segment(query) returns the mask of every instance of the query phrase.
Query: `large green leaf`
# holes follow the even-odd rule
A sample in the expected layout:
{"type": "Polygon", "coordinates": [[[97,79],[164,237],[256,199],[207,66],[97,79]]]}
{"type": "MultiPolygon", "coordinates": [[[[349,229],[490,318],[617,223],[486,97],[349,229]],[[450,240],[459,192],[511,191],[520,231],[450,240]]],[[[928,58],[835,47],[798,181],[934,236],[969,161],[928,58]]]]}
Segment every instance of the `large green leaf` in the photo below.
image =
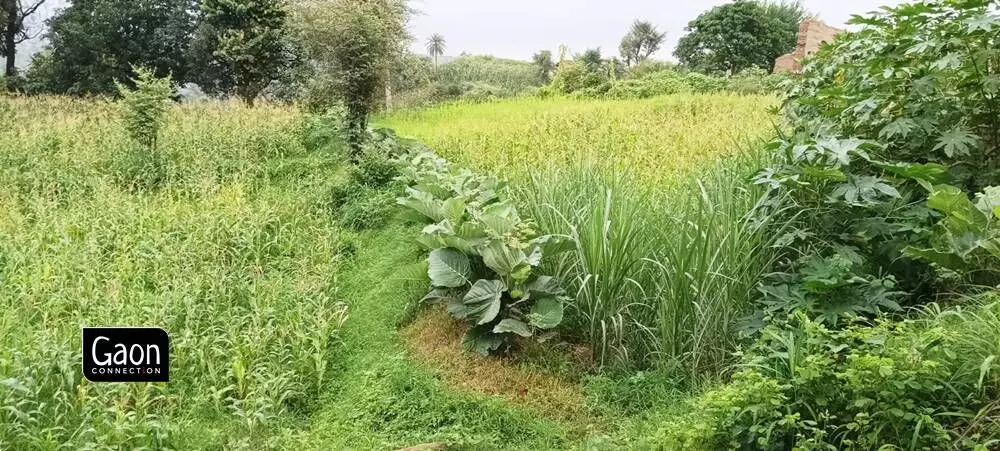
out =
{"type": "Polygon", "coordinates": [[[570,237],[561,235],[544,235],[532,239],[528,244],[527,254],[529,264],[536,266],[540,265],[543,256],[553,256],[563,252],[574,250],[576,245],[570,237]]]}
{"type": "Polygon", "coordinates": [[[498,240],[493,240],[488,245],[481,248],[480,252],[487,267],[491,269],[501,276],[519,279],[525,268],[530,269],[528,262],[528,258],[522,250],[510,248],[505,242],[498,240]]]}
{"type": "Polygon", "coordinates": [[[996,186],[988,186],[980,193],[976,194],[976,207],[981,211],[988,215],[994,215],[994,214],[1000,206],[1000,187],[996,186]]]}
{"type": "Polygon", "coordinates": [[[546,297],[559,296],[563,295],[565,291],[562,287],[558,279],[550,276],[540,276],[531,282],[525,285],[525,289],[530,295],[534,299],[546,297]]]}
{"type": "Polygon", "coordinates": [[[414,211],[433,222],[440,222],[444,217],[442,206],[443,202],[436,199],[429,193],[408,187],[406,191],[409,196],[398,198],[397,203],[414,211]]]}
{"type": "Polygon", "coordinates": [[[513,333],[525,337],[530,337],[532,334],[531,330],[528,325],[521,321],[511,318],[506,318],[496,325],[493,330],[494,333],[513,333]]]}
{"type": "Polygon", "coordinates": [[[462,341],[462,345],[465,350],[469,352],[473,352],[483,356],[488,356],[490,352],[499,348],[503,342],[503,336],[492,332],[491,326],[477,326],[469,329],[463,337],[462,341]]]}
{"type": "Polygon", "coordinates": [[[536,300],[528,316],[530,324],[541,329],[550,329],[559,325],[563,318],[563,312],[564,308],[562,300],[556,297],[547,297],[536,300]]]}
{"type": "Polygon", "coordinates": [[[432,251],[428,259],[428,274],[434,287],[443,287],[456,288],[470,283],[471,272],[469,259],[464,254],[452,249],[437,249],[432,251]]]}
{"type": "Polygon", "coordinates": [[[515,208],[509,204],[501,202],[487,206],[479,216],[479,220],[485,224],[487,229],[491,231],[497,236],[503,236],[515,231],[516,227],[520,222],[520,219],[515,208]]]}
{"type": "Polygon", "coordinates": [[[932,189],[929,185],[936,185],[948,182],[948,167],[939,164],[929,163],[924,164],[908,163],[897,163],[875,162],[876,166],[892,174],[917,181],[928,190],[932,189]]]}
{"type": "Polygon", "coordinates": [[[498,314],[501,307],[501,297],[506,288],[505,284],[501,281],[497,280],[492,280],[480,279],[475,282],[472,287],[463,299],[463,303],[467,309],[467,316],[481,325],[493,321],[498,314]]]}
{"type": "Polygon", "coordinates": [[[903,250],[904,255],[917,259],[922,259],[936,264],[947,269],[958,270],[966,270],[969,264],[957,254],[952,252],[943,252],[932,249],[921,249],[910,246],[903,250]]]}
{"type": "Polygon", "coordinates": [[[451,198],[443,202],[442,209],[442,214],[445,219],[449,220],[453,223],[459,223],[465,214],[466,210],[466,202],[460,198],[451,198]]]}
{"type": "Polygon", "coordinates": [[[957,187],[946,185],[938,185],[933,187],[932,194],[928,197],[927,206],[948,216],[944,222],[944,226],[954,233],[964,233],[968,231],[980,232],[988,225],[988,217],[973,204],[966,193],[957,187]]]}

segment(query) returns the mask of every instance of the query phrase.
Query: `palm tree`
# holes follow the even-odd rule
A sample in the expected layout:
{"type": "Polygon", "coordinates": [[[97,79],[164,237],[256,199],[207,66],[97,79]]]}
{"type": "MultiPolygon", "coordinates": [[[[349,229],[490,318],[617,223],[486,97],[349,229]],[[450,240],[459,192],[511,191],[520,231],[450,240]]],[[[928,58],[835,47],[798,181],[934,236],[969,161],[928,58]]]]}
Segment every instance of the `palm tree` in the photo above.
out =
{"type": "Polygon", "coordinates": [[[446,47],[445,40],[442,35],[435,33],[429,38],[427,42],[426,47],[430,56],[434,57],[435,68],[438,64],[438,57],[442,55],[446,47]]]}

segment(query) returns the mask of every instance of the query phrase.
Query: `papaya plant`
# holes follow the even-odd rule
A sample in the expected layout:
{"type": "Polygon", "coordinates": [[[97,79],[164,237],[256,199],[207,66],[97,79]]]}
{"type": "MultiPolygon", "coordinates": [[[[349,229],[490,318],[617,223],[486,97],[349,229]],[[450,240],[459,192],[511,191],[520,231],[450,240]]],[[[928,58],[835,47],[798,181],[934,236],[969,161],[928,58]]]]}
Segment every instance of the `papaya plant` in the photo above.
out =
{"type": "Polygon", "coordinates": [[[559,280],[539,272],[544,258],[571,249],[572,243],[566,237],[538,234],[532,221],[521,218],[514,206],[502,199],[499,193],[503,185],[496,177],[480,175],[466,169],[455,169],[443,158],[426,149],[421,149],[401,159],[400,180],[407,184],[406,195],[397,200],[406,209],[410,218],[427,224],[415,240],[428,251],[428,274],[432,288],[424,300],[444,302],[451,316],[472,324],[462,342],[466,350],[484,355],[508,345],[517,337],[547,339],[551,330],[560,324],[567,298],[559,280]]]}

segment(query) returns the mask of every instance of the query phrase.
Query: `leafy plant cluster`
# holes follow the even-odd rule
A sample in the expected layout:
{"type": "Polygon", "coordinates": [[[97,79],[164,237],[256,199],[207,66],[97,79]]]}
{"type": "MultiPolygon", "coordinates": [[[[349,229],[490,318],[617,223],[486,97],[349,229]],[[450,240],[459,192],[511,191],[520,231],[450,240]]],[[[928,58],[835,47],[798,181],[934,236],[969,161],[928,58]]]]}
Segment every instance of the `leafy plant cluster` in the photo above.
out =
{"type": "Polygon", "coordinates": [[[115,161],[117,178],[124,184],[133,188],[152,188],[160,185],[166,177],[165,157],[157,146],[159,134],[163,124],[173,90],[170,77],[158,78],[151,69],[134,67],[137,76],[132,81],[134,89],[116,82],[116,86],[122,99],[121,122],[134,145],[126,147],[122,153],[115,161]]]}
{"type": "Polygon", "coordinates": [[[785,258],[762,289],[764,305],[772,312],[802,309],[829,325],[860,314],[870,317],[939,298],[944,293],[998,285],[995,210],[998,175],[998,120],[1000,19],[984,0],[950,0],[907,4],[853,21],[864,29],[842,36],[805,66],[803,77],[790,85],[786,108],[793,130],[769,146],[782,163],[759,174],[755,180],[770,189],[759,210],[783,218],[789,227],[781,231],[785,258]]]}
{"type": "Polygon", "coordinates": [[[745,354],[742,365],[730,384],[706,392],[688,405],[689,411],[664,423],[653,442],[670,449],[880,449],[888,446],[911,449],[986,449],[997,446],[1000,435],[992,403],[996,396],[995,350],[997,304],[988,304],[966,312],[931,313],[926,319],[897,322],[882,321],[873,326],[852,326],[838,331],[799,313],[764,329],[759,340],[745,354]]]}
{"type": "Polygon", "coordinates": [[[428,150],[418,148],[400,160],[402,169],[399,179],[407,184],[406,195],[398,199],[398,203],[407,209],[409,217],[427,224],[415,240],[430,253],[427,260],[428,272],[432,288],[424,300],[446,302],[448,312],[457,319],[468,321],[472,325],[463,339],[463,348],[484,355],[513,344],[517,337],[545,340],[552,336],[552,330],[563,320],[564,304],[568,299],[559,280],[540,271],[543,261],[571,248],[571,243],[562,236],[539,235],[533,222],[520,216],[514,206],[499,195],[503,184],[497,177],[480,175],[466,169],[456,169],[448,161],[428,150]]]}
{"type": "MultiPolygon", "coordinates": [[[[614,75],[589,72],[580,70],[580,65],[571,63],[561,65],[552,82],[541,94],[545,95],[558,94],[567,94],[581,98],[640,99],[679,93],[703,93],[730,92],[740,94],[765,94],[779,92],[786,77],[757,69],[750,69],[732,76],[720,76],[680,70],[670,67],[657,68],[653,71],[641,70],[631,73],[620,79],[614,75]]],[[[647,66],[636,66],[641,69],[647,66]]]]}

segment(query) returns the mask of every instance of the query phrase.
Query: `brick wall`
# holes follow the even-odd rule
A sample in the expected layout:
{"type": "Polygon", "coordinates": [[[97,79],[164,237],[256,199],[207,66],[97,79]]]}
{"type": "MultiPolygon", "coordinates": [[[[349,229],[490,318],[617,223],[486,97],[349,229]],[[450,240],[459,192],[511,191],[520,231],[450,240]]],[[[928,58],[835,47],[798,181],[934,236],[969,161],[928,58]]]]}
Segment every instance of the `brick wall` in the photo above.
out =
{"type": "Polygon", "coordinates": [[[774,68],[774,72],[779,73],[799,73],[802,69],[801,61],[807,56],[814,54],[819,48],[822,43],[834,39],[842,30],[827,25],[821,21],[814,19],[808,19],[800,24],[799,30],[797,36],[797,42],[795,50],[791,53],[783,55],[776,59],[774,68]]]}

